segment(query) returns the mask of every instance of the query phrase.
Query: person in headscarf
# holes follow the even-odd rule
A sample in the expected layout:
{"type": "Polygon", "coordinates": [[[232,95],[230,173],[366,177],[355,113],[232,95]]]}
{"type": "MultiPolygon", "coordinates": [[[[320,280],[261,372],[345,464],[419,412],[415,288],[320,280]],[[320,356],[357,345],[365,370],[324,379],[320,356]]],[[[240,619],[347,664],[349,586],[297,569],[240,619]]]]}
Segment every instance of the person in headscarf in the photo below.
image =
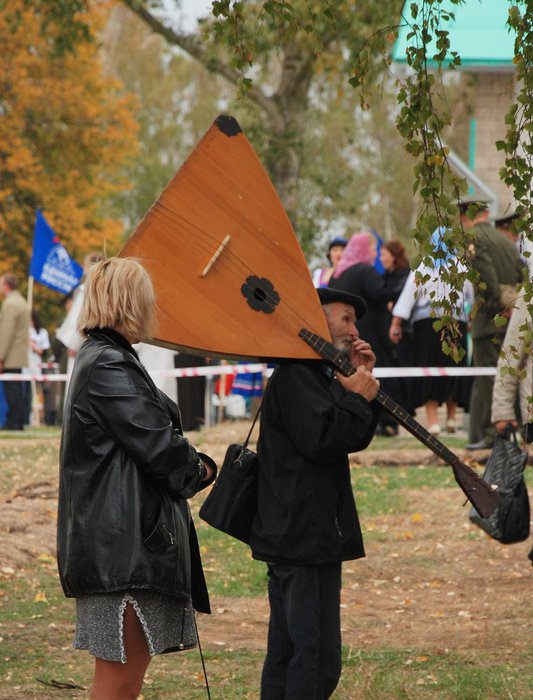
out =
{"type": "MultiPolygon", "coordinates": [[[[360,337],[371,344],[376,356],[376,367],[389,367],[394,365],[391,343],[388,336],[389,316],[387,302],[394,299],[394,293],[374,267],[376,256],[376,238],[369,231],[361,231],[351,237],[332,275],[329,286],[334,289],[341,290],[363,298],[367,304],[367,312],[363,318],[357,321],[357,327],[360,337]]],[[[383,413],[376,434],[388,436],[396,435],[398,431],[397,424],[390,415],[383,413]]],[[[401,400],[401,391],[397,379],[387,379],[382,381],[383,390],[399,403],[401,400]]]]}

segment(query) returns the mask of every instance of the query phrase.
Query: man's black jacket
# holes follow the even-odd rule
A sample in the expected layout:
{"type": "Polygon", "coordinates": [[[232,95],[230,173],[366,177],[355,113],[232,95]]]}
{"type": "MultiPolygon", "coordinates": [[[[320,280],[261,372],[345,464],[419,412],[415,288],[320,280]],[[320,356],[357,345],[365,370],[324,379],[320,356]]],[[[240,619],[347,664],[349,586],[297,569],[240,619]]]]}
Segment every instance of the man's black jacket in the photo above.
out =
{"type": "Polygon", "coordinates": [[[374,402],[370,403],[359,394],[345,391],[323,363],[290,362],[277,368],[269,381],[261,409],[261,428],[258,446],[260,468],[258,513],[253,524],[250,543],[254,558],[275,563],[291,563],[301,565],[318,565],[363,557],[365,552],[350,480],[348,453],[364,449],[371,442],[380,408],[374,402]]]}

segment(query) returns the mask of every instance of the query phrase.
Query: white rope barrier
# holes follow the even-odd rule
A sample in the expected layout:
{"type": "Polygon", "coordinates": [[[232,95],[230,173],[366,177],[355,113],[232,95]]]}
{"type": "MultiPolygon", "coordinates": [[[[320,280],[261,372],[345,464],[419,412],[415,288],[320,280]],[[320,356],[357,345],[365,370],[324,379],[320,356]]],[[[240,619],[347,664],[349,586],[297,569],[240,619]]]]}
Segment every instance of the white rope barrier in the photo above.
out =
{"type": "MultiPolygon", "coordinates": [[[[381,367],[374,369],[373,374],[378,378],[435,377],[495,376],[496,372],[496,367],[381,367]]],[[[151,375],[157,377],[208,377],[262,372],[268,376],[274,371],[265,364],[256,363],[254,364],[220,365],[157,370],[148,370],[151,375]]],[[[68,381],[70,375],[64,374],[33,373],[17,374],[11,374],[5,373],[0,375],[0,381],[18,381],[63,382],[68,381]]]]}

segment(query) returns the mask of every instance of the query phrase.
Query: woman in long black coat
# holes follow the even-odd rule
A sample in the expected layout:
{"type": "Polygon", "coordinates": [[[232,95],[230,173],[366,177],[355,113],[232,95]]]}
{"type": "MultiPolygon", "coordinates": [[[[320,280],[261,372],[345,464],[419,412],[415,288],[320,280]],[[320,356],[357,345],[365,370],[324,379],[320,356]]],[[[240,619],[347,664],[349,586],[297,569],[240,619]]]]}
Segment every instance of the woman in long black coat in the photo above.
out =
{"type": "MultiPolygon", "coordinates": [[[[384,269],[383,278],[386,286],[391,292],[392,300],[387,303],[388,311],[388,321],[389,327],[392,320],[392,308],[402,292],[410,273],[410,268],[406,253],[405,247],[401,241],[393,239],[384,243],[381,248],[380,259],[384,269]]],[[[414,367],[413,352],[413,336],[411,324],[409,320],[402,322],[401,340],[392,350],[393,366],[406,367],[414,367]]],[[[398,401],[402,407],[413,415],[415,411],[414,398],[414,385],[413,378],[399,377],[400,397],[398,401]]]]}
{"type": "MultiPolygon", "coordinates": [[[[375,270],[373,266],[376,255],[375,238],[369,232],[363,231],[352,236],[333,274],[329,284],[331,288],[342,290],[363,298],[367,304],[367,313],[356,324],[361,338],[370,343],[376,356],[376,367],[389,367],[394,365],[392,345],[389,339],[389,314],[387,303],[393,300],[395,292],[385,284],[384,278],[375,270]]],[[[384,412],[376,434],[391,435],[397,434],[397,423],[384,412]]],[[[381,380],[384,391],[397,401],[401,398],[397,379],[381,380]]]]}

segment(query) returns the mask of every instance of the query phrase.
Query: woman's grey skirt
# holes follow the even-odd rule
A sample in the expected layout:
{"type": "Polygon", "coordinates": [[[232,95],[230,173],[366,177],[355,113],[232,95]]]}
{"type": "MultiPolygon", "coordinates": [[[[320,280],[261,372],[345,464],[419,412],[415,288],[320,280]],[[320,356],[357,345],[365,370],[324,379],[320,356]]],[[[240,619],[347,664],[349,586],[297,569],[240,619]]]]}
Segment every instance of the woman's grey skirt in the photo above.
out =
{"type": "Polygon", "coordinates": [[[196,646],[197,640],[194,612],[190,601],[145,590],[134,590],[91,596],[84,596],[76,599],[76,628],[73,648],[87,650],[93,655],[104,660],[127,663],[123,637],[123,621],[125,608],[128,603],[132,605],[142,625],[151,656],[186,649],[196,646]]]}

